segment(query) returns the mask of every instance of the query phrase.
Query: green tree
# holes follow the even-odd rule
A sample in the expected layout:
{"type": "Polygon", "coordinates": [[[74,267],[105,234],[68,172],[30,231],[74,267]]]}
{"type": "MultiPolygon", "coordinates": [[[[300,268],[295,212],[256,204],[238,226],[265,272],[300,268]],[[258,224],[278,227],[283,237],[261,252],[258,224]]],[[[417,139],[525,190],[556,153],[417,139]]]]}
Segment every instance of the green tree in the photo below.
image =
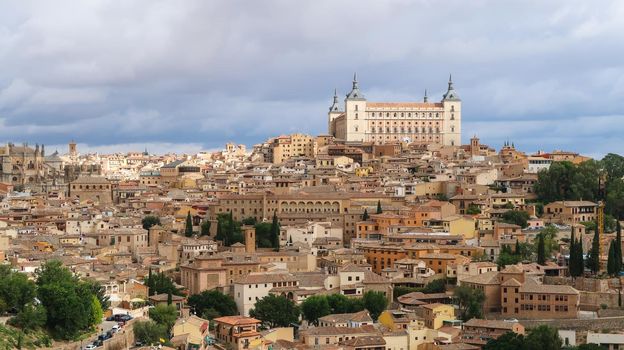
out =
{"type": "Polygon", "coordinates": [[[237,307],[233,298],[216,290],[205,290],[200,293],[189,296],[188,300],[188,304],[194,312],[204,318],[211,319],[217,317],[235,315],[237,314],[237,307]],[[210,317],[204,317],[206,316],[212,316],[210,317]]]}
{"type": "Polygon", "coordinates": [[[155,322],[160,325],[164,326],[168,333],[171,329],[175,323],[178,316],[178,312],[175,306],[169,305],[160,304],[149,310],[149,317],[155,322]]]}
{"type": "Polygon", "coordinates": [[[162,294],[166,294],[170,293],[174,295],[182,295],[182,293],[175,285],[172,279],[164,274],[163,272],[156,274],[152,274],[150,269],[150,273],[144,282],[148,287],[150,295],[162,294]]]}
{"type": "Polygon", "coordinates": [[[372,319],[376,321],[379,316],[386,308],[388,304],[388,300],[384,293],[375,291],[367,291],[363,296],[362,300],[365,308],[369,313],[372,319]]]}
{"type": "Polygon", "coordinates": [[[276,214],[275,212],[272,219],[271,228],[271,238],[272,246],[274,250],[279,251],[280,247],[280,242],[279,238],[280,232],[280,228],[278,219],[276,214]]]}
{"type": "Polygon", "coordinates": [[[368,221],[370,217],[368,213],[366,208],[365,207],[364,212],[362,216],[362,220],[364,221],[368,221]]]}
{"type": "Polygon", "coordinates": [[[148,230],[153,226],[162,224],[161,223],[160,220],[160,218],[152,215],[147,215],[149,216],[145,216],[142,220],[142,225],[143,229],[148,230]]]}
{"type": "Polygon", "coordinates": [[[167,305],[172,305],[173,301],[173,297],[171,292],[170,290],[167,294],[167,305]]]}
{"type": "Polygon", "coordinates": [[[584,274],[585,268],[585,260],[584,253],[582,235],[575,246],[576,250],[576,258],[575,260],[577,265],[576,270],[578,274],[576,276],[580,276],[584,274]]]}
{"type": "Polygon", "coordinates": [[[377,209],[376,213],[378,214],[381,214],[383,212],[382,207],[380,200],[379,199],[377,205],[377,209]]]}
{"type": "Polygon", "coordinates": [[[20,328],[25,332],[27,332],[41,328],[45,326],[47,319],[47,315],[45,307],[41,305],[36,305],[36,306],[29,302],[14,318],[10,319],[10,324],[11,324],[20,328]]]}
{"type": "Polygon", "coordinates": [[[466,211],[466,214],[469,215],[474,215],[481,214],[481,210],[478,205],[471,203],[468,207],[466,211]]]}
{"type": "Polygon", "coordinates": [[[501,218],[503,222],[517,225],[523,227],[521,228],[526,228],[528,225],[528,221],[529,217],[528,213],[524,211],[514,210],[510,210],[502,214],[501,218]]]}
{"type": "Polygon", "coordinates": [[[600,240],[598,230],[596,230],[593,237],[592,244],[589,257],[587,263],[589,269],[595,274],[599,271],[600,267],[599,253],[600,249],[600,240]]]}
{"type": "Polygon", "coordinates": [[[557,329],[550,327],[546,325],[541,325],[531,329],[526,337],[526,341],[527,349],[554,350],[560,350],[562,347],[562,341],[558,334],[557,329]]]}
{"type": "Polygon", "coordinates": [[[100,282],[93,280],[88,279],[83,281],[90,287],[92,292],[97,298],[100,304],[102,310],[106,310],[110,308],[110,298],[106,295],[106,291],[104,286],[102,286],[100,282]]]}
{"type": "Polygon", "coordinates": [[[482,306],[485,299],[483,291],[462,285],[454,289],[454,297],[459,308],[460,312],[460,318],[465,321],[466,321],[472,318],[482,318],[483,312],[482,306]]]}
{"type": "Polygon", "coordinates": [[[321,295],[315,295],[308,298],[302,302],[301,307],[301,312],[305,320],[314,325],[318,326],[318,319],[331,313],[331,309],[326,297],[321,295]]]}
{"type": "Polygon", "coordinates": [[[575,233],[574,228],[571,233],[571,236],[569,246],[569,252],[568,269],[570,276],[575,277],[579,276],[580,274],[577,270],[578,263],[577,258],[578,260],[576,244],[577,245],[578,244],[576,240],[575,233]]]}
{"type": "Polygon", "coordinates": [[[96,295],[95,294],[91,294],[90,317],[89,324],[94,325],[98,324],[102,321],[103,315],[103,311],[100,303],[96,295]]]}
{"type": "Polygon", "coordinates": [[[185,225],[185,236],[187,237],[191,237],[193,234],[193,223],[190,211],[188,211],[187,214],[185,225]]]}
{"type": "Polygon", "coordinates": [[[146,321],[137,320],[133,326],[133,330],[134,336],[136,340],[148,345],[155,345],[160,343],[160,339],[167,339],[167,331],[166,326],[162,325],[150,320],[146,321]]]}
{"type": "Polygon", "coordinates": [[[273,244],[271,234],[271,230],[272,224],[267,222],[262,222],[255,225],[256,241],[258,248],[272,248],[273,244]]]}
{"type": "Polygon", "coordinates": [[[206,236],[210,235],[211,222],[207,219],[206,219],[201,223],[200,230],[200,235],[202,236],[206,236]]]}
{"type": "Polygon", "coordinates": [[[446,283],[444,279],[435,279],[427,284],[422,288],[422,292],[427,294],[436,293],[444,293],[446,290],[446,283]]]}
{"type": "Polygon", "coordinates": [[[362,311],[364,308],[364,306],[361,299],[354,298],[350,298],[346,296],[341,294],[335,293],[327,296],[327,300],[330,306],[331,310],[331,314],[335,314],[352,313],[362,311]]]}
{"type": "Polygon", "coordinates": [[[484,345],[483,350],[528,350],[526,346],[526,340],[524,336],[513,332],[508,332],[495,339],[491,339],[484,345]]]}
{"type": "Polygon", "coordinates": [[[617,255],[615,246],[615,242],[616,241],[612,240],[609,246],[608,255],[607,268],[607,272],[610,276],[614,276],[618,274],[619,273],[618,268],[617,261],[616,263],[617,255]]]}
{"type": "Polygon", "coordinates": [[[246,218],[245,218],[240,222],[244,225],[246,225],[253,226],[257,224],[257,219],[254,217],[248,217],[246,218]]]}
{"type": "Polygon", "coordinates": [[[260,320],[271,328],[280,327],[287,327],[294,323],[297,323],[299,319],[300,311],[293,301],[282,296],[276,296],[272,294],[269,294],[255,303],[254,308],[250,310],[250,316],[260,320]]]}
{"type": "Polygon", "coordinates": [[[96,295],[93,291],[91,284],[81,281],[57,260],[45,262],[37,271],[36,278],[38,298],[46,311],[46,326],[58,339],[74,339],[82,333],[90,330],[101,321],[102,310],[96,295]]]}
{"type": "Polygon", "coordinates": [[[20,272],[12,271],[10,265],[0,265],[0,299],[2,302],[0,308],[0,313],[13,308],[19,311],[23,310],[24,306],[32,301],[36,295],[36,287],[34,283],[28,279],[26,275],[20,272]]]}
{"type": "Polygon", "coordinates": [[[57,260],[51,260],[42,265],[36,272],[36,284],[40,287],[46,285],[57,283],[60,284],[64,284],[68,283],[72,284],[78,282],[78,278],[67,268],[63,265],[61,261],[57,260]]]}
{"type": "Polygon", "coordinates": [[[546,261],[545,250],[545,246],[544,235],[542,234],[538,234],[537,258],[537,263],[540,265],[545,265],[546,261]]]}
{"type": "Polygon", "coordinates": [[[622,250],[622,246],[621,225],[619,220],[617,220],[616,223],[616,227],[615,248],[615,253],[616,269],[618,273],[622,271],[623,263],[622,250]]]}

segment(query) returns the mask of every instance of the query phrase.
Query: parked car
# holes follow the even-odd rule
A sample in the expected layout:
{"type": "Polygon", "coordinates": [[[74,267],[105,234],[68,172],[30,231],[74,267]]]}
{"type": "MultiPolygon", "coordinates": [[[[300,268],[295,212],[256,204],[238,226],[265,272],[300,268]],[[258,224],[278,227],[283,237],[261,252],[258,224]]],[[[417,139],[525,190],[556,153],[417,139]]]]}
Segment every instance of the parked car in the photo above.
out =
{"type": "Polygon", "coordinates": [[[113,326],[111,330],[112,330],[113,334],[114,333],[118,332],[121,328],[122,327],[118,325],[120,324],[117,324],[113,326]]]}
{"type": "Polygon", "coordinates": [[[88,350],[93,350],[97,348],[98,347],[94,344],[89,344],[83,349],[88,350]]]}
{"type": "Polygon", "coordinates": [[[117,314],[110,316],[105,320],[109,321],[114,321],[119,322],[121,321],[126,322],[132,319],[133,319],[133,317],[129,315],[125,314],[117,314]]]}

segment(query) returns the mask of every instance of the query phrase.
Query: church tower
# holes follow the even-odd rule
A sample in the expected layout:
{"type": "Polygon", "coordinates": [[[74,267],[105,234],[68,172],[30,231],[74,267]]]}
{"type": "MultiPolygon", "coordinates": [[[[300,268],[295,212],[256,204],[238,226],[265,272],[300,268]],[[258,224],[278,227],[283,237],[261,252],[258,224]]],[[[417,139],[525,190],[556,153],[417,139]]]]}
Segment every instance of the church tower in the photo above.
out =
{"type": "Polygon", "coordinates": [[[444,110],[444,134],[442,142],[445,146],[461,146],[461,100],[454,88],[451,74],[449,77],[447,92],[443,96],[442,102],[444,110]]]}
{"type": "Polygon", "coordinates": [[[340,116],[343,112],[339,104],[338,96],[337,94],[337,90],[335,89],[333,98],[333,102],[332,104],[329,108],[328,117],[328,133],[333,136],[336,137],[336,130],[335,119],[340,116]]]}
{"type": "Polygon", "coordinates": [[[347,136],[345,141],[360,142],[365,141],[366,127],[366,106],[367,100],[361,92],[358,83],[356,74],[354,74],[352,86],[352,90],[347,95],[345,99],[345,116],[346,120],[345,127],[347,136]]]}

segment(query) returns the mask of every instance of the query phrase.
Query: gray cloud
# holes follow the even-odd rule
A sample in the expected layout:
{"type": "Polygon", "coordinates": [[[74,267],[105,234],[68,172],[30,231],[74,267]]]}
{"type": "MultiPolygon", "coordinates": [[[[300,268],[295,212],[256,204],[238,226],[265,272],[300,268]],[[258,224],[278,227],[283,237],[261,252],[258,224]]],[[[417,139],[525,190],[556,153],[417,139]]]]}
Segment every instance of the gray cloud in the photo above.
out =
{"type": "Polygon", "coordinates": [[[624,2],[610,1],[597,6],[583,1],[445,1],[330,1],[151,1],[60,1],[49,2],[11,1],[0,3],[0,139],[58,144],[74,139],[95,149],[119,149],[120,145],[156,144],[178,149],[199,147],[214,148],[232,140],[252,145],[270,136],[298,131],[316,134],[326,132],[325,114],[334,86],[344,95],[349,87],[352,71],[359,72],[362,89],[370,100],[420,100],[425,87],[438,99],[443,91],[448,73],[452,72],[464,104],[464,140],[477,132],[485,143],[500,145],[507,137],[526,150],[561,148],[599,155],[610,151],[624,153],[624,146],[617,141],[624,105],[624,65],[620,59],[624,53],[624,2]]]}

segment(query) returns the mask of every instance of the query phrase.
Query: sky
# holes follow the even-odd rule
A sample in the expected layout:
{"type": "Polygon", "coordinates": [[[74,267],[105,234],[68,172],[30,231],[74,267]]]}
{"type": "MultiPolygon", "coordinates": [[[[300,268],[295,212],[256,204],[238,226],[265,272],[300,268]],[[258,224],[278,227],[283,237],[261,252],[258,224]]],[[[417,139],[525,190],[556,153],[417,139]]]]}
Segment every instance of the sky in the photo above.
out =
{"type": "Polygon", "coordinates": [[[353,72],[357,72],[361,90],[369,101],[420,101],[426,88],[431,100],[440,100],[450,73],[462,102],[463,143],[476,134],[484,143],[499,149],[507,139],[524,151],[564,149],[598,157],[610,152],[624,154],[624,40],[624,1],[588,1],[372,0],[265,0],[261,1],[213,0],[161,1],[157,0],[15,1],[0,1],[0,142],[43,144],[64,153],[70,140],[76,140],[81,151],[112,152],[116,151],[187,152],[222,148],[227,141],[252,145],[281,134],[300,132],[316,135],[327,133],[327,112],[335,87],[342,98],[350,89],[353,72]]]}

